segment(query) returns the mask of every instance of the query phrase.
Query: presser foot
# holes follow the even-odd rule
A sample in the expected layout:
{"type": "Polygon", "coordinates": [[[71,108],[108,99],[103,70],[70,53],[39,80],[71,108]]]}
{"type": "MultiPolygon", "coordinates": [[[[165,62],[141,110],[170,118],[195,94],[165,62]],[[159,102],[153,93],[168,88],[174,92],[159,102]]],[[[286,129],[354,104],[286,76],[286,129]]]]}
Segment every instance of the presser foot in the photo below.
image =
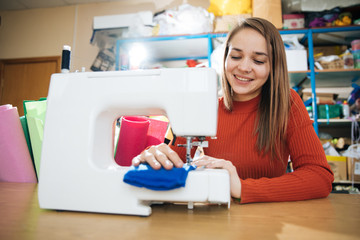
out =
{"type": "Polygon", "coordinates": [[[187,164],[191,164],[193,160],[193,159],[191,156],[191,151],[192,147],[199,147],[203,148],[204,147],[208,147],[208,141],[205,141],[205,137],[198,137],[199,141],[191,141],[195,138],[193,137],[190,136],[186,137],[186,144],[178,144],[179,147],[186,147],[186,162],[187,164]]]}

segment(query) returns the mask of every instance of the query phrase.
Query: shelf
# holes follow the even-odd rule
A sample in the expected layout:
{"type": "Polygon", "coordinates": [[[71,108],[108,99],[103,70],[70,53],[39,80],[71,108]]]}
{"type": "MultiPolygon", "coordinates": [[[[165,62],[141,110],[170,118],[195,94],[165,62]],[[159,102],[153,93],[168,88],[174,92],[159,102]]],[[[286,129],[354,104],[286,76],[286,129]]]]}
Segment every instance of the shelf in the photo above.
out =
{"type": "Polygon", "coordinates": [[[347,86],[352,87],[350,86],[354,83],[360,84],[360,69],[343,69],[335,70],[337,69],[333,70],[316,70],[315,73],[316,79],[316,83],[317,87],[342,87],[347,86]]]}
{"type": "Polygon", "coordinates": [[[357,31],[359,31],[360,30],[360,26],[356,26],[354,25],[355,26],[337,27],[331,27],[313,28],[312,31],[314,34],[313,36],[313,40],[314,44],[319,45],[338,45],[340,44],[345,45],[349,45],[353,40],[358,39],[359,39],[359,35],[357,31]]]}
{"type": "MultiPolygon", "coordinates": [[[[352,181],[348,180],[342,180],[334,182],[334,184],[352,184],[352,181]]],[[[354,181],[354,184],[360,184],[360,182],[358,181],[354,181]]]]}
{"type": "Polygon", "coordinates": [[[329,121],[326,119],[318,119],[318,124],[319,134],[328,134],[334,138],[338,138],[343,137],[351,139],[352,135],[352,127],[351,129],[352,124],[351,120],[343,119],[329,119],[329,121]]]}
{"type": "Polygon", "coordinates": [[[207,34],[187,35],[158,36],[154,37],[138,38],[118,39],[116,42],[116,70],[122,69],[120,55],[127,55],[133,44],[142,45],[147,52],[147,56],[151,56],[151,62],[174,61],[192,59],[207,59],[210,63],[210,57],[213,50],[219,43],[215,41],[213,41],[214,39],[221,40],[226,37],[226,33],[211,33],[207,34]]]}
{"type": "Polygon", "coordinates": [[[311,32],[312,36],[312,41],[314,45],[337,45],[341,44],[345,45],[349,45],[352,40],[359,39],[359,34],[355,31],[360,31],[360,26],[354,25],[349,26],[329,27],[324,27],[304,29],[298,29],[278,30],[283,35],[292,35],[296,34],[301,44],[308,44],[308,38],[307,33],[311,32]]]}
{"type": "MultiPolygon", "coordinates": [[[[360,69],[330,69],[326,70],[315,70],[316,83],[316,87],[322,88],[327,87],[343,87],[347,86],[351,87],[353,83],[360,85],[360,69]]],[[[289,72],[290,84],[292,86],[296,86],[301,83],[301,87],[307,88],[311,87],[310,78],[308,77],[311,71],[301,71],[297,72],[289,72]]]]}
{"type": "Polygon", "coordinates": [[[318,119],[319,126],[328,125],[330,124],[332,126],[338,126],[351,125],[352,121],[353,120],[347,119],[318,119]]]}
{"type": "Polygon", "coordinates": [[[128,50],[135,44],[140,44],[144,46],[147,52],[147,55],[151,57],[154,61],[165,61],[168,59],[174,59],[203,58],[207,58],[208,50],[208,41],[205,35],[201,35],[193,36],[165,37],[158,37],[137,39],[136,42],[132,39],[125,39],[120,41],[123,50],[128,50]],[[168,50],[171,49],[171,51],[168,50]]]}
{"type": "Polygon", "coordinates": [[[306,86],[310,85],[310,80],[308,76],[309,76],[310,72],[310,70],[306,71],[293,71],[289,72],[289,76],[290,84],[291,87],[300,86],[306,86]]]}

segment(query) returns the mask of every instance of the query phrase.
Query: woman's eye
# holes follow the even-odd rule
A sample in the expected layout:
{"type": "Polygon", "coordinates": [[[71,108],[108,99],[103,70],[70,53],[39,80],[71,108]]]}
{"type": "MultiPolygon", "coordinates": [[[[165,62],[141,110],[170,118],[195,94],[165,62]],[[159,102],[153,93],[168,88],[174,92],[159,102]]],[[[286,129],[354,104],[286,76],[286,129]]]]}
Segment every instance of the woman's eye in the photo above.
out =
{"type": "Polygon", "coordinates": [[[253,61],[257,64],[264,64],[264,61],[255,60],[253,61]]]}
{"type": "Polygon", "coordinates": [[[236,60],[241,59],[241,57],[235,56],[231,56],[232,59],[236,60]]]}

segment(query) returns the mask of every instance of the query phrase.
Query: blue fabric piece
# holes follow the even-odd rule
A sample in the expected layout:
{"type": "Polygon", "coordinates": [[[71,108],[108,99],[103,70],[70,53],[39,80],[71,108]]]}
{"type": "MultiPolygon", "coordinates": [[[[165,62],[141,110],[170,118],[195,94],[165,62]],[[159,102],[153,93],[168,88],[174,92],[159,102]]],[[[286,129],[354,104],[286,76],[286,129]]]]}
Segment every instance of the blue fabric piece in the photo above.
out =
{"type": "Polygon", "coordinates": [[[128,172],[124,176],[124,182],[134,186],[140,187],[144,187],[148,189],[155,190],[169,190],[184,187],[186,182],[187,176],[189,171],[196,169],[196,167],[191,165],[184,164],[183,168],[173,168],[169,170],[162,168],[158,170],[153,169],[150,165],[146,164],[141,164],[136,167],[132,166],[128,172]]]}

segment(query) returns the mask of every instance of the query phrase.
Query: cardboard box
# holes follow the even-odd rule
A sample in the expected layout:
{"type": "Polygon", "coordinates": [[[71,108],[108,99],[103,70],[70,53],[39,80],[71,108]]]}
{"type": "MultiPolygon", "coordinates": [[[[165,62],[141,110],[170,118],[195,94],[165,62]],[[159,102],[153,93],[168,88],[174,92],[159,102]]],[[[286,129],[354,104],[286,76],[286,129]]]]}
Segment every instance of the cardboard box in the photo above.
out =
{"type": "Polygon", "coordinates": [[[347,172],[347,158],[342,156],[329,156],[327,155],[326,157],[329,165],[330,165],[332,172],[333,170],[334,176],[334,182],[338,182],[343,180],[347,180],[348,179],[347,172]]]}
{"type": "Polygon", "coordinates": [[[254,0],[252,1],[253,11],[253,17],[258,17],[266,19],[272,23],[279,29],[281,29],[283,25],[282,24],[282,11],[281,0],[254,0]]]}
{"type": "Polygon", "coordinates": [[[305,22],[305,18],[304,14],[284,14],[283,17],[283,28],[286,29],[291,29],[304,28],[305,22]]]}
{"type": "Polygon", "coordinates": [[[288,71],[306,71],[308,70],[307,57],[307,51],[305,50],[286,50],[286,57],[288,69],[288,71]]]}
{"type": "MultiPolygon", "coordinates": [[[[319,104],[334,104],[337,96],[337,94],[331,93],[318,93],[317,91],[316,96],[316,103],[319,104]]],[[[312,98],[312,92],[303,92],[303,93],[302,97],[303,101],[307,101],[308,99],[312,98]]]]}
{"type": "Polygon", "coordinates": [[[350,181],[352,181],[352,175],[353,173],[355,183],[356,182],[360,182],[360,159],[347,157],[347,162],[348,178],[346,178],[350,181]]]}
{"type": "Polygon", "coordinates": [[[93,20],[93,30],[102,29],[122,28],[132,26],[135,21],[135,20],[140,18],[140,19],[144,25],[152,25],[153,23],[153,15],[151,11],[142,11],[144,12],[140,12],[128,14],[110,15],[102,16],[95,16],[93,20]]]}

